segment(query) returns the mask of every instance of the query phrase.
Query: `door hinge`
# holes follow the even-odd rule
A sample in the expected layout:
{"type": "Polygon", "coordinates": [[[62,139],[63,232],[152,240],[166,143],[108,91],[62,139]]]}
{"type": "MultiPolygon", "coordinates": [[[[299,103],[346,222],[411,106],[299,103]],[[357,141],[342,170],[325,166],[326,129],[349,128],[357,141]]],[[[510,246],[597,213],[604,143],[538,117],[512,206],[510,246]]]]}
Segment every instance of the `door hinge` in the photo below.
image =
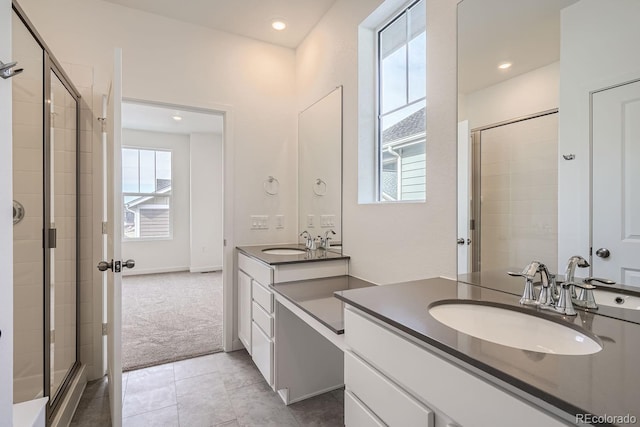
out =
{"type": "Polygon", "coordinates": [[[106,117],[98,117],[97,120],[100,121],[101,125],[101,132],[103,132],[103,133],[107,131],[106,126],[106,117]]]}
{"type": "Polygon", "coordinates": [[[225,239],[223,239],[223,246],[226,247],[227,245],[227,240],[225,239]]]}
{"type": "Polygon", "coordinates": [[[57,246],[57,229],[55,228],[50,228],[48,231],[48,247],[51,249],[55,249],[57,246]]]}
{"type": "Polygon", "coordinates": [[[108,324],[106,323],[102,323],[102,336],[106,336],[108,333],[108,324]]]}
{"type": "Polygon", "coordinates": [[[105,220],[103,223],[102,221],[102,233],[103,235],[107,235],[108,233],[107,228],[108,230],[108,224],[105,220]]]}

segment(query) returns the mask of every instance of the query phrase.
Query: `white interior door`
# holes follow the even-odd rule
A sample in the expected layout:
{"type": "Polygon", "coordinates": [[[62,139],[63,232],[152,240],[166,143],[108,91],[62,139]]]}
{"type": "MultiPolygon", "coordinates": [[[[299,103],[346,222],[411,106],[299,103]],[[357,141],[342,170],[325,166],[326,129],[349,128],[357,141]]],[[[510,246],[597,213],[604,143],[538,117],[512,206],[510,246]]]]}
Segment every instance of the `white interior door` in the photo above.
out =
{"type": "Polygon", "coordinates": [[[122,304],[121,259],[121,173],[121,104],[122,100],[121,63],[121,49],[116,49],[114,60],[114,72],[112,85],[107,104],[106,125],[103,131],[103,170],[103,220],[107,225],[107,235],[103,234],[103,261],[111,264],[108,270],[104,273],[106,281],[107,339],[107,370],[112,426],[117,427],[122,426],[122,375],[121,352],[121,308],[122,304]]]}
{"type": "MultiPolygon", "coordinates": [[[[0,264],[0,328],[0,382],[3,386],[0,395],[0,425],[10,425],[12,417],[13,389],[13,257],[13,226],[9,207],[12,199],[12,121],[11,117],[12,105],[12,91],[11,80],[0,79],[0,142],[0,198],[0,204],[3,208],[0,212],[0,264]]],[[[11,2],[7,0],[0,0],[0,61],[6,63],[11,62],[11,2]]]]}
{"type": "Polygon", "coordinates": [[[592,99],[592,155],[593,163],[592,186],[592,251],[593,276],[608,278],[629,285],[640,286],[640,80],[595,93],[592,99]]]}
{"type": "Polygon", "coordinates": [[[458,231],[457,235],[458,253],[458,274],[467,274],[470,270],[470,246],[471,242],[470,237],[469,221],[470,215],[470,180],[471,166],[470,162],[471,158],[470,154],[471,140],[468,120],[458,122],[458,163],[457,167],[458,181],[458,231]]]}

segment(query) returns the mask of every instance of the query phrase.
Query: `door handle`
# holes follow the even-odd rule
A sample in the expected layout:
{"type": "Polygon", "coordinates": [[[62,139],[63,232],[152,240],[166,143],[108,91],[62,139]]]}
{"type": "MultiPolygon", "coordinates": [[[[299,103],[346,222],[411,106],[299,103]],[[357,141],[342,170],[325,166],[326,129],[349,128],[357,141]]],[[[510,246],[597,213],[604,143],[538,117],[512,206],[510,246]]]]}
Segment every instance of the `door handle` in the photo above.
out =
{"type": "Polygon", "coordinates": [[[610,255],[610,251],[606,248],[598,248],[600,249],[596,250],[596,255],[601,258],[608,258],[610,255]]]}
{"type": "Polygon", "coordinates": [[[131,269],[135,267],[135,260],[129,259],[125,261],[115,261],[111,260],[110,262],[104,261],[100,261],[97,266],[98,270],[102,272],[107,271],[105,270],[110,270],[116,273],[120,273],[123,268],[127,268],[131,269]]]}
{"type": "Polygon", "coordinates": [[[113,260],[109,261],[111,262],[101,261],[99,262],[97,266],[97,269],[102,272],[109,270],[113,271],[113,260]]]}
{"type": "Polygon", "coordinates": [[[458,238],[457,240],[457,244],[460,245],[464,245],[465,243],[465,239],[463,238],[458,238]]]}

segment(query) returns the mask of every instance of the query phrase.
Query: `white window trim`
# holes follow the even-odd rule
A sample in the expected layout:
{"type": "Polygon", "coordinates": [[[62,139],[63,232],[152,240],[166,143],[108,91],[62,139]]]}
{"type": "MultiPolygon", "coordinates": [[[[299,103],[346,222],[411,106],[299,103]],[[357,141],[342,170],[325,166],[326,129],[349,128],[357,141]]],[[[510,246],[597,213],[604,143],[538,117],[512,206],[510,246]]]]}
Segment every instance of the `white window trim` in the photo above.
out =
{"type": "MultiPolygon", "coordinates": [[[[171,179],[172,183],[171,190],[169,194],[169,232],[168,236],[150,237],[129,237],[124,235],[124,223],[122,229],[122,241],[126,243],[156,241],[171,241],[174,239],[173,228],[174,211],[173,206],[173,197],[174,163],[174,154],[172,149],[168,148],[160,148],[143,146],[127,145],[122,145],[121,150],[130,149],[152,151],[157,152],[159,151],[171,153],[171,179]]],[[[147,193],[125,192],[123,189],[122,194],[122,199],[120,202],[124,209],[124,197],[130,196],[147,197],[151,197],[162,196],[162,193],[147,193]]],[[[136,226],[139,231],[139,216],[136,219],[136,226]]]]}
{"type": "Polygon", "coordinates": [[[379,32],[419,0],[386,0],[365,19],[358,27],[358,172],[358,204],[426,204],[426,193],[424,199],[418,200],[386,200],[382,198],[380,188],[379,122],[378,118],[380,93],[379,78],[379,32]]]}

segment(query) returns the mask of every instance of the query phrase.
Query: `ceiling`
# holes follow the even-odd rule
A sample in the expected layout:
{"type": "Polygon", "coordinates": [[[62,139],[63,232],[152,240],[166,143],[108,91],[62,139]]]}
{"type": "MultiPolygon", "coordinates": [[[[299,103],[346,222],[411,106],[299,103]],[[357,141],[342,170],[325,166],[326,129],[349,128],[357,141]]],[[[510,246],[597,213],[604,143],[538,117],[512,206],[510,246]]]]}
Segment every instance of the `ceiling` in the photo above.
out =
{"type": "Polygon", "coordinates": [[[104,0],[109,2],[186,22],[256,39],[290,48],[296,48],[310,31],[315,26],[336,0],[188,0],[181,1],[171,0],[104,0]],[[275,19],[280,19],[287,23],[287,28],[282,31],[273,30],[270,23],[275,19]]]}
{"type": "Polygon", "coordinates": [[[469,93],[558,61],[560,53],[560,10],[578,0],[464,0],[458,6],[458,66],[459,70],[458,79],[459,93],[469,93]],[[506,71],[500,70],[496,67],[503,62],[512,62],[513,66],[506,71]]]}
{"type": "Polygon", "coordinates": [[[223,126],[223,117],[217,114],[191,111],[161,106],[129,102],[122,102],[122,128],[130,129],[180,134],[203,133],[211,133],[222,134],[223,126]],[[171,117],[175,115],[182,116],[182,120],[176,121],[171,117]]]}

